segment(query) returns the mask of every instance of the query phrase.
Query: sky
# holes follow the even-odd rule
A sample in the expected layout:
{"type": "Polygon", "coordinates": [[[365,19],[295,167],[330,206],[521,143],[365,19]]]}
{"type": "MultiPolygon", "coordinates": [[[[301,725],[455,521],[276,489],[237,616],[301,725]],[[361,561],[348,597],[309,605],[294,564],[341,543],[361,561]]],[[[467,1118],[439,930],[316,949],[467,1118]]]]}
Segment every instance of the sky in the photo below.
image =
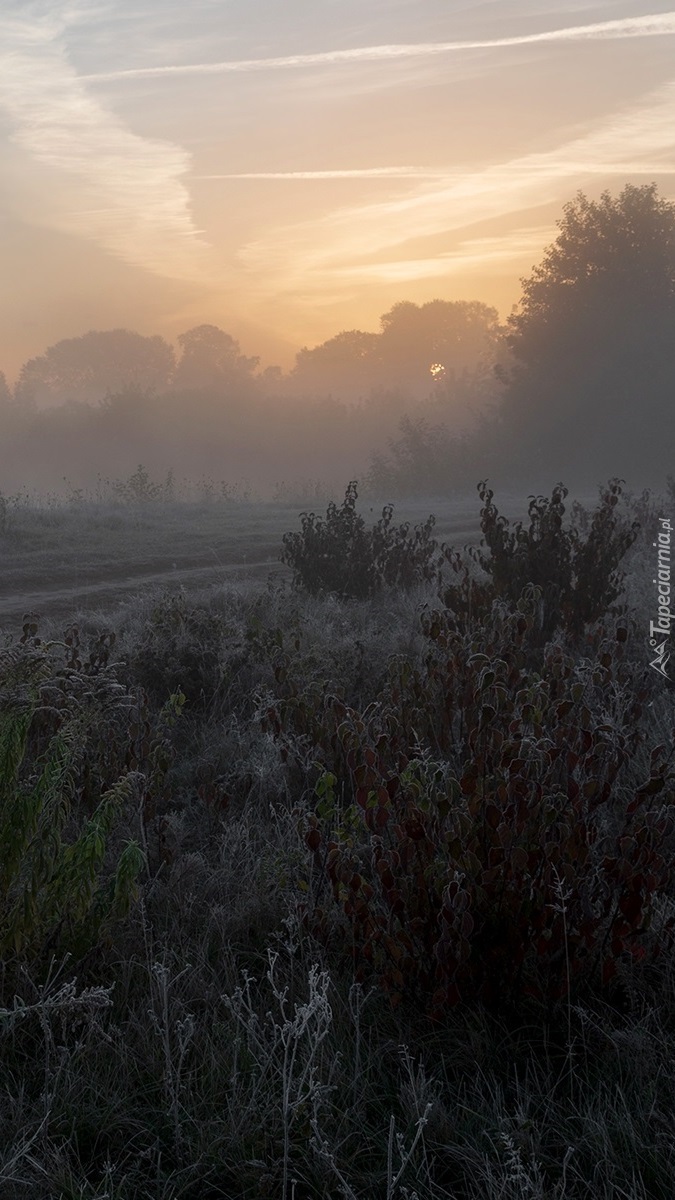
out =
{"type": "Polygon", "coordinates": [[[661,196],[675,200],[675,10],[653,0],[569,0],[189,0],[80,1],[0,0],[0,369],[13,381],[23,361],[63,338],[120,327],[169,338],[205,321],[220,326],[239,340],[243,351],[288,369],[299,347],[316,345],[344,329],[379,330],[379,316],[401,300],[483,300],[506,317],[521,296],[521,284],[553,240],[563,207],[580,189],[593,198],[631,183],[657,182],[661,196]]]}

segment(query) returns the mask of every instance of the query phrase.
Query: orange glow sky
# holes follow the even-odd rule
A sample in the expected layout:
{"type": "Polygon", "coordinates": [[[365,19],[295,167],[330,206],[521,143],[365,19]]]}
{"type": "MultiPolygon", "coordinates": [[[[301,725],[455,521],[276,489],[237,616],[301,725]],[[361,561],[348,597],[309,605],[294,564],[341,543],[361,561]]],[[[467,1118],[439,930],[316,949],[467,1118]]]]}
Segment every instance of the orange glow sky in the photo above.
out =
{"type": "Polygon", "coordinates": [[[652,0],[568,0],[180,0],[37,0],[4,0],[0,8],[0,136],[3,147],[0,297],[0,368],[13,380],[22,361],[64,337],[120,326],[170,338],[201,321],[216,323],[239,339],[244,351],[288,368],[299,346],[315,344],[346,328],[377,329],[379,316],[399,300],[482,300],[497,306],[503,318],[520,297],[520,283],[555,236],[562,205],[580,189],[590,195],[656,179],[662,196],[675,199],[675,12],[652,0]]]}

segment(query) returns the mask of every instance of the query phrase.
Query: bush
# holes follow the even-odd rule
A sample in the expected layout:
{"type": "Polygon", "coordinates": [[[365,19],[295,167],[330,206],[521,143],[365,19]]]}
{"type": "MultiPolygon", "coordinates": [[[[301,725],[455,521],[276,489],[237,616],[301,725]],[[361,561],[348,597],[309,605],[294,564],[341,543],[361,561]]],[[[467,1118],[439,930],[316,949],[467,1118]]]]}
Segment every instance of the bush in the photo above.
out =
{"type": "Polygon", "coordinates": [[[357,483],[351,480],[340,508],[331,501],[324,520],[313,512],[301,514],[301,532],[289,533],[283,536],[284,551],[280,559],[293,570],[293,585],[315,595],[325,591],[345,598],[362,599],[371,597],[385,586],[408,588],[436,576],[435,558],[439,547],[431,535],[436,520],[432,515],[410,535],[410,526],[406,522],[397,528],[393,526],[393,506],[385,505],[380,520],[368,530],[363,519],[356,511],[357,483]]]}
{"type": "Polygon", "coordinates": [[[486,480],[478,484],[481,507],[481,547],[470,547],[469,554],[489,578],[477,582],[472,576],[467,563],[458,552],[443,546],[445,558],[461,580],[446,587],[441,595],[446,606],[464,621],[485,618],[495,598],[514,606],[529,585],[539,588],[540,603],[532,631],[533,641],[543,646],[560,625],[570,635],[577,636],[590,624],[604,616],[620,593],[623,578],[618,565],[638,535],[639,520],[628,526],[616,513],[622,481],[613,478],[600,493],[600,502],[582,536],[580,505],[573,509],[577,524],[563,527],[567,489],[560,483],[553,490],[550,498],[530,496],[528,529],[519,520],[511,529],[506,517],[499,514],[486,480]]]}
{"type": "Polygon", "coordinates": [[[635,959],[651,962],[673,945],[675,917],[664,923],[657,937],[648,932],[665,894],[672,894],[672,858],[675,847],[675,776],[667,746],[651,746],[640,720],[646,694],[625,657],[628,627],[597,628],[588,647],[589,661],[576,663],[557,645],[547,646],[541,674],[525,665],[535,610],[522,602],[515,613],[497,605],[482,630],[460,634],[444,612],[426,613],[423,626],[431,648],[423,670],[403,660],[392,661],[389,692],[362,714],[329,695],[291,699],[267,711],[268,726],[291,747],[292,737],[322,765],[314,811],[299,814],[300,827],[314,858],[314,873],[302,883],[311,896],[299,906],[305,926],[316,936],[338,946],[356,966],[358,980],[375,977],[397,1004],[405,995],[436,1019],[459,1001],[515,1011],[526,1001],[549,1006],[619,986],[624,967],[635,959]],[[320,894],[324,879],[343,918],[336,924],[320,894]],[[637,753],[649,759],[648,776],[636,783],[631,770],[637,753]]]}

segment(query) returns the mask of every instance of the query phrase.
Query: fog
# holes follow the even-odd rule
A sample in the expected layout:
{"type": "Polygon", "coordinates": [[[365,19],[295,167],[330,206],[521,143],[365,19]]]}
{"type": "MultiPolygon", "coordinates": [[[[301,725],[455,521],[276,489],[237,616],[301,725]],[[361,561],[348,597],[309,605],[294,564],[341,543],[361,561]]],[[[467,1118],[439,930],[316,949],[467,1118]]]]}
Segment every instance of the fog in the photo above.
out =
{"type": "Polygon", "coordinates": [[[12,390],[5,384],[0,395],[1,487],[6,493],[21,489],[66,495],[80,489],[92,492],[125,479],[141,464],[153,480],[163,481],[170,472],[174,488],[186,492],[204,486],[248,487],[263,498],[317,480],[330,487],[370,474],[375,460],[410,421],[420,428],[440,427],[449,438],[468,434],[496,406],[501,386],[493,371],[502,346],[496,311],[484,305],[436,301],[426,305],[400,304],[382,318],[382,333],[343,332],[317,348],[300,350],[293,370],[260,369],[258,357],[243,355],[236,340],[215,325],[201,325],[180,335],[175,348],[159,337],[143,337],[128,330],[94,331],[58,343],[25,364],[12,390]]]}
{"type": "Polygon", "coordinates": [[[585,490],[616,474],[633,486],[661,487],[675,460],[675,348],[675,205],[658,197],[655,185],[625,186],[619,197],[591,201],[581,194],[565,207],[558,238],[524,284],[520,308],[502,325],[495,309],[479,301],[396,302],[382,315],[378,331],[342,330],[318,346],[300,348],[291,371],[265,367],[221,327],[205,323],[182,332],[175,343],[127,330],[90,331],[55,344],[25,363],[12,387],[0,376],[0,492],[111,497],[131,477],[145,480],[138,498],[246,493],[265,499],[341,491],[351,478],[376,495],[456,494],[474,488],[480,477],[508,487],[545,488],[559,481],[585,490]]]}

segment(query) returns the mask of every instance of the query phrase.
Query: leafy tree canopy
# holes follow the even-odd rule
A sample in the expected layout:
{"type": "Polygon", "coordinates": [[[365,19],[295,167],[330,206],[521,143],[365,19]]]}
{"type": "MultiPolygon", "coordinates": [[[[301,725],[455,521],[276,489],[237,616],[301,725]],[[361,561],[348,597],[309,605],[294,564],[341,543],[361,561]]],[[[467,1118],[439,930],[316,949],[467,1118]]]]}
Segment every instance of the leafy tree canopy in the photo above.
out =
{"type": "Polygon", "coordinates": [[[216,389],[224,385],[249,380],[259,361],[259,357],[246,357],[241,354],[239,343],[227,333],[214,325],[202,324],[180,335],[177,339],[182,352],[174,374],[173,387],[179,390],[197,390],[216,389]]]}
{"type": "Polygon", "coordinates": [[[437,299],[419,306],[410,302],[400,302],[381,317],[381,332],[380,342],[382,357],[388,368],[400,377],[401,373],[409,380],[427,387],[435,378],[442,379],[474,372],[495,361],[500,333],[497,310],[481,302],[447,301],[437,299]]]}
{"type": "Polygon", "coordinates": [[[27,361],[22,368],[16,390],[17,399],[50,403],[68,401],[89,401],[101,399],[108,393],[133,388],[140,391],[165,390],[174,367],[174,354],[170,345],[159,336],[146,337],[122,328],[109,331],[90,331],[76,338],[64,339],[47,349],[44,354],[27,361]]]}
{"type": "Polygon", "coordinates": [[[513,358],[504,399],[503,420],[526,459],[539,458],[559,474],[620,473],[628,477],[660,470],[675,453],[673,410],[675,387],[675,204],[658,197],[656,185],[626,185],[616,198],[605,191],[596,202],[580,193],[565,206],[556,241],[546,250],[542,262],[523,283],[523,294],[519,310],[509,318],[507,339],[513,358]],[[655,420],[659,427],[658,447],[653,438],[655,420]]]}
{"type": "Polygon", "coordinates": [[[408,301],[399,302],[381,317],[381,332],[377,334],[356,330],[344,331],[313,349],[304,348],[297,356],[291,382],[322,393],[333,392],[341,397],[354,398],[368,394],[373,388],[402,389],[415,398],[427,397],[435,386],[491,370],[496,359],[500,333],[497,310],[479,302],[433,300],[420,306],[408,301]]]}
{"type": "Polygon", "coordinates": [[[542,264],[524,281],[520,311],[510,317],[508,342],[517,360],[529,367],[559,359],[566,350],[594,352],[600,334],[613,340],[615,350],[628,332],[632,350],[652,327],[654,317],[671,322],[675,313],[675,204],[659,198],[655,184],[640,186],[627,185],[616,199],[605,191],[598,202],[591,201],[581,192],[565,206],[556,242],[546,250],[542,264]]]}
{"type": "Polygon", "coordinates": [[[315,390],[319,392],[334,391],[338,395],[353,398],[375,386],[381,367],[378,354],[379,339],[377,334],[355,330],[343,331],[312,349],[304,348],[298,352],[294,369],[291,374],[290,382],[299,386],[304,390],[315,390]]]}

